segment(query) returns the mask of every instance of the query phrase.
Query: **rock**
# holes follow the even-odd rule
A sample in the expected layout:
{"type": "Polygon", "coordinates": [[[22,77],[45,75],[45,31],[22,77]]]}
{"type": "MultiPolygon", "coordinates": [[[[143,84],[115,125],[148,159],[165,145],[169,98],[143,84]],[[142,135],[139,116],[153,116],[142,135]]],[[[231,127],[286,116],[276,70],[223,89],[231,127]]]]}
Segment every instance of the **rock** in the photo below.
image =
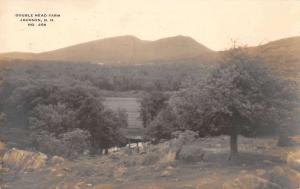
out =
{"type": "Polygon", "coordinates": [[[101,184],[94,186],[93,189],[114,189],[113,185],[109,184],[101,184]]]}
{"type": "Polygon", "coordinates": [[[169,153],[174,154],[178,152],[181,148],[182,147],[182,143],[178,140],[177,139],[173,139],[171,140],[170,140],[164,143],[156,145],[158,148],[158,153],[160,153],[162,158],[163,157],[169,153]]]}
{"type": "Polygon", "coordinates": [[[82,187],[85,183],[81,181],[77,183],[73,186],[75,188],[73,189],[78,189],[82,188],[82,187]]]}
{"type": "Polygon", "coordinates": [[[145,158],[143,157],[141,157],[137,159],[131,158],[127,158],[125,159],[124,157],[123,164],[128,167],[134,166],[138,164],[143,164],[145,160],[145,158]]]}
{"type": "Polygon", "coordinates": [[[267,180],[257,176],[249,174],[246,174],[238,176],[235,179],[225,182],[222,187],[224,189],[286,189],[279,185],[271,182],[267,180]]]}
{"type": "MultiPolygon", "coordinates": [[[[181,151],[184,145],[191,145],[196,139],[198,135],[197,133],[189,130],[187,130],[183,132],[179,131],[172,133],[173,139],[158,144],[154,146],[149,146],[149,149],[148,147],[149,152],[145,153],[144,163],[142,164],[146,165],[149,165],[157,162],[162,163],[168,163],[172,162],[176,159],[176,155],[181,151]]],[[[196,156],[200,154],[197,154],[192,157],[198,159],[200,158],[196,157],[196,156]]],[[[183,149],[183,153],[187,152],[183,149]]],[[[192,147],[193,149],[194,151],[195,147],[192,147]]],[[[198,151],[199,153],[199,147],[198,149],[197,153],[198,151]]],[[[186,146],[183,148],[187,148],[186,146]]]]}
{"type": "Polygon", "coordinates": [[[152,146],[151,151],[145,154],[146,157],[145,160],[150,160],[150,159],[154,160],[151,164],[155,162],[163,163],[167,163],[172,162],[175,160],[176,154],[180,149],[181,147],[181,145],[177,147],[173,147],[172,141],[173,140],[169,141],[152,146]],[[147,157],[148,156],[150,157],[147,157]]]}
{"type": "Polygon", "coordinates": [[[0,141],[0,151],[2,151],[6,150],[6,144],[0,141]]]}
{"type": "Polygon", "coordinates": [[[263,169],[256,169],[256,175],[260,177],[262,177],[266,175],[267,171],[263,169]]]}
{"type": "Polygon", "coordinates": [[[171,139],[171,140],[164,143],[166,147],[168,150],[173,152],[176,153],[180,151],[183,145],[185,145],[190,144],[195,141],[198,135],[197,133],[189,130],[187,130],[183,132],[181,131],[177,131],[172,133],[172,136],[176,138],[171,139]]]}
{"type": "Polygon", "coordinates": [[[159,161],[159,163],[167,164],[173,162],[176,158],[176,152],[170,151],[166,152],[166,153],[161,155],[161,157],[159,161]]]}
{"type": "Polygon", "coordinates": [[[160,160],[159,153],[151,152],[146,154],[145,155],[145,156],[142,163],[144,165],[150,165],[155,163],[159,161],[160,160]]]}
{"type": "Polygon", "coordinates": [[[133,154],[133,150],[131,148],[127,147],[125,147],[121,148],[121,150],[119,152],[119,154],[132,155],[133,154]]]}
{"type": "Polygon", "coordinates": [[[300,150],[296,150],[298,151],[292,152],[289,153],[287,158],[287,162],[290,167],[299,171],[300,171],[300,150]]]}
{"type": "Polygon", "coordinates": [[[300,144],[300,135],[298,135],[290,137],[291,141],[295,144],[297,145],[300,144]]]}
{"type": "Polygon", "coordinates": [[[0,170],[0,175],[2,173],[6,173],[10,171],[10,169],[8,168],[3,168],[1,165],[0,170]]]}
{"type": "Polygon", "coordinates": [[[176,159],[185,161],[190,162],[202,161],[204,160],[204,156],[205,154],[201,146],[196,144],[192,145],[184,145],[177,154],[176,157],[176,159]]]}
{"type": "Polygon", "coordinates": [[[62,157],[58,156],[54,156],[52,157],[50,162],[52,163],[50,164],[60,164],[64,162],[66,160],[62,157]]]}
{"type": "Polygon", "coordinates": [[[46,162],[48,158],[47,155],[44,154],[39,152],[37,153],[23,150],[19,150],[14,148],[5,153],[3,157],[3,165],[4,167],[8,167],[12,169],[15,169],[25,171],[31,171],[42,167],[45,166],[46,162]]]}
{"type": "Polygon", "coordinates": [[[169,170],[173,170],[176,169],[172,166],[167,166],[166,169],[169,170]]]}
{"type": "Polygon", "coordinates": [[[277,166],[268,173],[267,179],[272,182],[273,182],[283,187],[284,188],[291,188],[291,189],[295,188],[299,188],[300,182],[300,173],[287,167],[283,167],[277,166]]]}
{"type": "Polygon", "coordinates": [[[118,154],[111,154],[107,156],[112,160],[116,162],[120,160],[121,158],[119,157],[122,157],[118,154]]]}
{"type": "Polygon", "coordinates": [[[171,166],[166,167],[161,173],[160,176],[163,177],[167,177],[171,176],[174,171],[175,168],[171,166]]]}
{"type": "Polygon", "coordinates": [[[117,178],[123,177],[127,171],[127,168],[122,166],[123,167],[120,167],[116,168],[116,169],[113,174],[114,174],[114,177],[117,178]]]}
{"type": "Polygon", "coordinates": [[[215,145],[215,147],[220,148],[222,147],[222,144],[218,143],[215,145]]]}
{"type": "Polygon", "coordinates": [[[65,171],[60,167],[55,167],[53,168],[51,167],[48,169],[51,175],[57,177],[62,177],[66,175],[66,171],[65,171]]]}
{"type": "Polygon", "coordinates": [[[162,177],[167,177],[172,175],[170,174],[172,174],[170,170],[165,170],[159,175],[162,177]]]}

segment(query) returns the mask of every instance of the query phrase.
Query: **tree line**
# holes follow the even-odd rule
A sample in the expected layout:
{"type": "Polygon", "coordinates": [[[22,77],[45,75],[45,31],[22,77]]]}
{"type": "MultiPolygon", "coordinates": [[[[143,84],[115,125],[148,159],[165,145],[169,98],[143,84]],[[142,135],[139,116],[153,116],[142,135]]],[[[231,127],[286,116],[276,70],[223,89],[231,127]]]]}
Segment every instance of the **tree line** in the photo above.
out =
{"type": "MultiPolygon", "coordinates": [[[[150,65],[102,65],[83,63],[55,62],[42,61],[13,60],[0,62],[0,95],[1,99],[0,104],[0,112],[4,115],[3,122],[4,127],[1,129],[15,128],[22,129],[24,137],[29,139],[23,144],[26,147],[25,143],[33,146],[40,151],[52,154],[57,154],[71,158],[76,157],[87,149],[94,152],[111,147],[124,145],[126,140],[122,132],[122,128],[128,125],[125,111],[114,112],[103,105],[104,90],[114,91],[116,93],[124,91],[149,91],[153,90],[166,91],[173,91],[177,90],[183,86],[187,80],[195,80],[204,76],[197,74],[204,70],[203,66],[196,64],[189,64],[183,65],[176,64],[150,65]],[[186,74],[192,71],[196,74],[186,74]],[[30,136],[27,135],[25,131],[29,131],[30,136]]],[[[10,136],[13,140],[18,136],[10,136]]]]}
{"type": "Polygon", "coordinates": [[[147,137],[159,140],[171,138],[172,132],[187,129],[198,132],[201,137],[225,134],[230,136],[231,156],[235,157],[238,153],[238,135],[254,136],[274,133],[280,134],[279,144],[286,144],[298,111],[299,101],[296,90],[297,86],[293,82],[286,80],[276,71],[272,69],[257,55],[249,54],[242,48],[235,48],[223,54],[219,62],[210,66],[197,63],[175,63],[139,65],[102,65],[82,63],[13,60],[1,62],[0,67],[0,107],[3,123],[6,127],[16,127],[29,129],[31,134],[31,142],[38,150],[67,157],[76,157],[86,149],[93,151],[97,149],[106,149],[113,146],[123,145],[127,142],[120,129],[126,126],[126,115],[121,112],[114,112],[103,106],[103,90],[115,91],[116,95],[119,91],[145,91],[146,95],[141,98],[141,117],[143,124],[147,131],[147,137]]]}

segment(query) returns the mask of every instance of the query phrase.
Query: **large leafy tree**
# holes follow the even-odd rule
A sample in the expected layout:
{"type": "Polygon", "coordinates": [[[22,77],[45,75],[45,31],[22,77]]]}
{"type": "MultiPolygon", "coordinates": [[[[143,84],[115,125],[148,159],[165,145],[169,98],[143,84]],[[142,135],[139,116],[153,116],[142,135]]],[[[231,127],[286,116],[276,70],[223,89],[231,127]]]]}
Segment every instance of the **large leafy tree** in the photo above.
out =
{"type": "MultiPolygon", "coordinates": [[[[91,143],[94,148],[99,148],[106,149],[110,147],[115,146],[122,144],[126,142],[124,137],[120,131],[120,129],[122,126],[120,122],[120,117],[114,112],[110,110],[105,109],[103,105],[96,99],[91,97],[84,100],[77,113],[76,116],[79,121],[80,128],[89,131],[91,135],[91,143]]],[[[122,123],[125,124],[127,123],[122,123]]]]}
{"type": "Polygon", "coordinates": [[[263,127],[267,128],[266,130],[271,131],[280,128],[285,131],[288,129],[286,122],[296,107],[297,100],[295,91],[291,83],[282,79],[279,75],[264,64],[260,58],[246,53],[244,49],[240,48],[235,48],[224,54],[223,61],[219,68],[212,72],[211,76],[204,82],[199,83],[196,87],[193,87],[184,91],[172,99],[171,103],[175,113],[177,114],[179,123],[183,127],[199,131],[199,135],[209,135],[226,134],[230,136],[231,157],[238,155],[238,147],[237,143],[239,134],[255,133],[263,127]]]}
{"type": "Polygon", "coordinates": [[[168,96],[162,92],[157,91],[153,91],[148,93],[143,96],[140,102],[141,103],[141,107],[140,114],[143,124],[144,127],[146,127],[151,123],[161,110],[163,110],[167,105],[168,96]]]}

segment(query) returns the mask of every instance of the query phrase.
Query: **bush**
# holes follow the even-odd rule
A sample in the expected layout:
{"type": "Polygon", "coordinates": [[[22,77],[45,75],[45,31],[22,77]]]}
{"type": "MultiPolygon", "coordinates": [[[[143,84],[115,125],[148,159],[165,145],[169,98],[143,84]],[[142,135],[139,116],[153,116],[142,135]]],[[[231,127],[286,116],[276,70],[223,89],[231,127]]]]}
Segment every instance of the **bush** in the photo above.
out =
{"type": "Polygon", "coordinates": [[[202,147],[198,144],[193,144],[191,145],[183,145],[180,150],[176,155],[176,159],[184,161],[189,162],[203,161],[205,153],[202,147]]]}
{"type": "Polygon", "coordinates": [[[98,148],[106,149],[113,146],[117,146],[123,144],[125,140],[120,131],[120,127],[127,127],[127,114],[121,110],[114,112],[105,108],[102,103],[102,99],[96,91],[92,88],[80,86],[74,86],[72,87],[66,87],[61,89],[56,87],[45,87],[47,88],[51,88],[51,92],[49,91],[42,96],[34,96],[29,110],[29,127],[34,134],[47,133],[52,139],[51,141],[54,143],[62,139],[64,135],[76,129],[80,129],[88,132],[89,136],[87,139],[90,146],[89,148],[100,149],[98,148]]]}
{"type": "Polygon", "coordinates": [[[58,136],[54,136],[53,134],[47,132],[35,133],[33,135],[35,139],[34,142],[36,144],[37,150],[46,153],[53,155],[58,155],[67,158],[71,159],[76,158],[80,155],[86,150],[90,148],[89,140],[90,136],[89,132],[79,129],[75,129],[75,130],[67,132],[64,133],[58,136]]]}
{"type": "Polygon", "coordinates": [[[170,139],[172,135],[173,132],[179,129],[179,128],[176,121],[176,116],[169,107],[159,112],[159,113],[149,125],[147,128],[146,133],[147,136],[151,138],[156,140],[163,139],[170,139]]]}
{"type": "Polygon", "coordinates": [[[31,128],[35,132],[39,132],[46,131],[55,135],[56,136],[74,129],[74,128],[78,128],[78,122],[76,119],[76,112],[67,107],[65,104],[58,103],[57,105],[37,105],[33,110],[29,119],[29,124],[31,128]]]}
{"type": "Polygon", "coordinates": [[[141,103],[141,110],[140,114],[144,127],[147,127],[150,123],[155,117],[159,112],[167,106],[167,101],[169,97],[163,93],[161,92],[151,92],[143,96],[140,103],[141,103]]]}

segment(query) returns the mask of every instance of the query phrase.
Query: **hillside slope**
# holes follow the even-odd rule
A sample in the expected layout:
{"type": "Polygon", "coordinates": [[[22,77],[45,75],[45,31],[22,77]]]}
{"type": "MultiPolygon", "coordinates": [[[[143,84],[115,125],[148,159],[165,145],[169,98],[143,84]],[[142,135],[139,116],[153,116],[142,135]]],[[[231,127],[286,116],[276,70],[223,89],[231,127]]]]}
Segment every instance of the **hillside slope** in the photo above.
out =
{"type": "MultiPolygon", "coordinates": [[[[217,59],[223,57],[221,56],[225,51],[213,51],[189,37],[183,36],[178,36],[160,39],[155,41],[147,41],[139,39],[133,36],[118,36],[120,37],[107,38],[84,43],[55,50],[41,53],[26,53],[20,52],[4,53],[0,54],[0,59],[17,59],[54,61],[52,60],[75,62],[86,62],[106,64],[135,64],[158,63],[170,62],[171,63],[186,63],[190,62],[209,63],[213,63],[218,62],[217,59]]],[[[286,74],[287,77],[300,82],[300,36],[287,38],[274,41],[261,45],[247,48],[253,53],[259,54],[265,59],[268,64],[286,74]]]]}
{"type": "Polygon", "coordinates": [[[289,38],[273,41],[269,43],[254,48],[256,52],[260,53],[266,60],[269,64],[276,68],[277,68],[288,71],[290,74],[294,74],[298,75],[300,72],[300,37],[291,37],[293,38],[289,38]]]}
{"type": "Polygon", "coordinates": [[[205,60],[210,57],[210,54],[213,54],[213,51],[202,45],[190,37],[180,36],[171,37],[153,41],[144,41],[132,36],[121,36],[119,37],[107,38],[80,44],[64,48],[46,52],[33,54],[31,53],[7,53],[0,55],[1,57],[10,58],[44,60],[58,60],[80,62],[107,63],[129,63],[138,64],[158,62],[176,62],[176,61],[192,59],[197,60],[205,60]]]}

